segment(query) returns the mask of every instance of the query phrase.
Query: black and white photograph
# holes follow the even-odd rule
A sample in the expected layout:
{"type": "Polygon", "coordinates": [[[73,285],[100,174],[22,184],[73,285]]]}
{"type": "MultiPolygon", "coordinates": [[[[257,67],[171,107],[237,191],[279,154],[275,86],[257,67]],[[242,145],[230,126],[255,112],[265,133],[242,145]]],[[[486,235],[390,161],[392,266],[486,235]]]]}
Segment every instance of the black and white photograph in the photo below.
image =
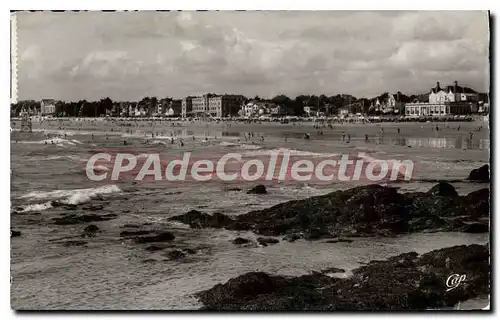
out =
{"type": "Polygon", "coordinates": [[[10,20],[10,232],[10,309],[17,311],[153,311],[399,311],[489,311],[492,286],[490,178],[492,26],[494,16],[486,9],[481,11],[288,10],[230,11],[204,10],[68,11],[10,11],[10,20]]]}

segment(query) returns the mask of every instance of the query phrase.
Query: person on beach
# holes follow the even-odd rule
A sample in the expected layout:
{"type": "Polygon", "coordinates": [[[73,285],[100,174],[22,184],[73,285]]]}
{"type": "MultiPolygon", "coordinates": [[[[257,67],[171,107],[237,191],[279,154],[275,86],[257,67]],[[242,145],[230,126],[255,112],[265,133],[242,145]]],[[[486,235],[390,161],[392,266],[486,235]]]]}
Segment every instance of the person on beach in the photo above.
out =
{"type": "MultiPolygon", "coordinates": [[[[368,134],[365,134],[365,141],[368,141],[368,134]]],[[[399,130],[399,129],[398,128],[398,130],[399,130]]]]}
{"type": "Polygon", "coordinates": [[[311,139],[310,138],[310,135],[307,133],[304,134],[304,139],[307,140],[311,139]]]}
{"type": "Polygon", "coordinates": [[[400,128],[397,128],[397,133],[400,134],[400,128]]]}
{"type": "Polygon", "coordinates": [[[94,139],[94,134],[91,135],[92,139],[93,141],[94,139]]]}
{"type": "Polygon", "coordinates": [[[347,143],[350,143],[350,134],[347,134],[347,143]]]}
{"type": "Polygon", "coordinates": [[[193,135],[192,140],[195,141],[195,136],[194,137],[193,135]]]}
{"type": "Polygon", "coordinates": [[[346,136],[345,132],[342,132],[342,141],[345,141],[345,136],[346,136]]]}
{"type": "Polygon", "coordinates": [[[184,144],[181,138],[180,141],[180,146],[183,147],[184,145],[184,144]]]}

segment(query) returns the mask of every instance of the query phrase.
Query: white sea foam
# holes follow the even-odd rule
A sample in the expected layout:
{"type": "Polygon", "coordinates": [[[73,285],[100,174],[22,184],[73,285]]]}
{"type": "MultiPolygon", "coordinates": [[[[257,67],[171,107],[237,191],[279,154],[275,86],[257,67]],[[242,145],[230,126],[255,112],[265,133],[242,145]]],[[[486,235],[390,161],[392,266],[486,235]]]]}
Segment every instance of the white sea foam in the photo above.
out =
{"type": "Polygon", "coordinates": [[[231,147],[233,146],[237,146],[240,144],[226,141],[223,141],[219,144],[222,146],[227,146],[231,147]]]}
{"type": "Polygon", "coordinates": [[[52,206],[51,202],[44,202],[46,203],[34,204],[30,204],[23,208],[23,212],[37,211],[41,211],[46,210],[50,208],[52,208],[52,206]]]}
{"type": "Polygon", "coordinates": [[[262,147],[262,146],[251,144],[243,144],[235,142],[223,141],[219,144],[222,146],[233,147],[238,147],[242,149],[255,150],[261,149],[262,147]]]}
{"type": "Polygon", "coordinates": [[[153,145],[159,145],[157,144],[163,145],[167,145],[167,143],[163,141],[155,140],[149,143],[153,145]]]}
{"type": "Polygon", "coordinates": [[[320,153],[293,149],[283,148],[278,148],[276,149],[259,150],[253,151],[248,151],[242,154],[244,156],[265,156],[270,155],[273,153],[285,154],[286,153],[290,155],[291,156],[298,156],[321,157],[335,157],[340,155],[336,153],[320,153]]]}
{"type": "Polygon", "coordinates": [[[61,190],[47,191],[49,192],[39,191],[33,191],[20,197],[21,199],[40,200],[60,200],[61,203],[70,204],[78,204],[83,203],[89,201],[93,197],[98,195],[114,193],[121,192],[120,188],[115,185],[106,185],[101,187],[84,189],[61,190]]]}
{"type": "Polygon", "coordinates": [[[78,141],[78,143],[82,143],[77,140],[71,140],[71,141],[66,139],[55,137],[54,138],[50,138],[42,140],[34,141],[19,141],[16,143],[27,144],[54,144],[60,146],[65,145],[63,144],[71,145],[75,145],[77,144],[73,141],[78,141]]]}
{"type": "Polygon", "coordinates": [[[85,162],[88,160],[78,157],[79,156],[69,155],[61,155],[57,156],[51,156],[44,159],[45,160],[54,160],[63,159],[67,159],[75,161],[80,161],[85,162]]]}

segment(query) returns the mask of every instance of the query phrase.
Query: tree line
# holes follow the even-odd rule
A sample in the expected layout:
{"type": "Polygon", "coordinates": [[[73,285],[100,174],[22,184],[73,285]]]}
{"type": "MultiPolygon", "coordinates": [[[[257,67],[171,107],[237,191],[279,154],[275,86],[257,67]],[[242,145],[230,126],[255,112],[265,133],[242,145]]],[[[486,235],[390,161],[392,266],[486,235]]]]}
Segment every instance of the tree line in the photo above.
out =
{"type": "MultiPolygon", "coordinates": [[[[269,99],[265,99],[258,96],[251,98],[245,98],[244,104],[253,101],[262,101],[271,102],[277,105],[282,106],[287,109],[287,114],[300,116],[305,114],[304,107],[309,106],[331,114],[336,114],[340,108],[348,107],[352,107],[351,112],[357,112],[373,114],[376,111],[369,108],[377,98],[382,103],[388,98],[389,94],[387,92],[371,99],[363,98],[358,98],[354,96],[346,94],[340,94],[329,96],[323,94],[319,95],[299,95],[294,98],[281,94],[269,99]]],[[[96,101],[90,101],[84,100],[76,101],[55,101],[55,116],[62,117],[97,117],[106,114],[123,106],[136,106],[140,109],[145,110],[147,115],[152,115],[158,105],[166,108],[174,98],[168,97],[159,99],[156,97],[145,97],[138,101],[114,101],[109,97],[96,101]]],[[[37,113],[41,111],[41,101],[26,100],[11,104],[11,116],[18,116],[22,110],[29,110],[33,113],[37,113]]],[[[409,96],[399,93],[399,101],[405,103],[413,101],[417,96],[415,95],[409,96]]]]}

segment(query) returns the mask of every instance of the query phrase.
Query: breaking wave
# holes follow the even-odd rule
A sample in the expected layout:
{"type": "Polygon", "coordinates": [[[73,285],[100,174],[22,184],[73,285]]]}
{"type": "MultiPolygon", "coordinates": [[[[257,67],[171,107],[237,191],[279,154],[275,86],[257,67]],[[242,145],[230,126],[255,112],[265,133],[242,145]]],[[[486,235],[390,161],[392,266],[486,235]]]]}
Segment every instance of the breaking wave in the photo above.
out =
{"type": "Polygon", "coordinates": [[[251,144],[244,144],[235,142],[223,141],[220,144],[220,146],[233,147],[238,147],[242,149],[255,150],[261,149],[262,147],[262,146],[251,144]]]}
{"type": "MultiPolygon", "coordinates": [[[[33,191],[18,198],[33,200],[57,200],[63,204],[79,204],[84,203],[99,195],[115,193],[121,192],[121,189],[115,185],[100,186],[102,187],[84,189],[62,190],[56,190],[47,192],[39,191],[33,191]]],[[[24,209],[24,211],[45,210],[53,206],[50,201],[43,203],[27,205],[24,209]]]]}

